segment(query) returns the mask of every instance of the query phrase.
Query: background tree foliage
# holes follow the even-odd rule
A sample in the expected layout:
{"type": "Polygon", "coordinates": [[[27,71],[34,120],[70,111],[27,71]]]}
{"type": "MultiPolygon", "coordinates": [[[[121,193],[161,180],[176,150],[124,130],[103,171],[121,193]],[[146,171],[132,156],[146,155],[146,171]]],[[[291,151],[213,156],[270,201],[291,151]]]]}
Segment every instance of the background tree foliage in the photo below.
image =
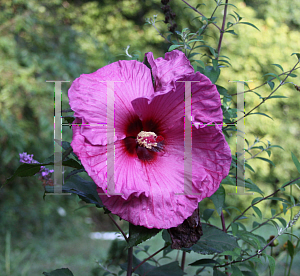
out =
{"type": "MultiPolygon", "coordinates": [[[[152,26],[144,25],[145,19],[157,14],[157,28],[163,33],[167,32],[160,1],[115,0],[83,1],[41,0],[1,0],[0,5],[0,179],[1,186],[14,171],[19,164],[19,153],[24,152],[33,153],[36,160],[41,161],[53,153],[53,84],[46,83],[47,80],[70,80],[70,84],[63,84],[63,105],[67,106],[67,90],[73,80],[83,73],[90,73],[112,62],[128,58],[124,51],[130,44],[129,55],[138,54],[141,62],[145,52],[153,51],[155,58],[162,56],[170,46],[157,32],[152,26]]],[[[236,86],[232,83],[228,84],[228,80],[254,80],[249,85],[252,89],[268,79],[262,75],[269,73],[281,73],[280,69],[270,64],[280,64],[285,71],[294,66],[295,56],[289,56],[294,52],[299,52],[300,3],[296,1],[273,0],[253,1],[230,0],[239,9],[229,6],[229,13],[237,12],[245,21],[253,23],[259,28],[260,32],[250,26],[239,25],[234,28],[237,35],[225,33],[221,54],[230,57],[231,67],[222,68],[222,74],[217,84],[228,87],[231,94],[236,93],[236,86]]],[[[277,183],[282,183],[296,177],[290,153],[292,150],[299,160],[300,153],[298,142],[300,137],[299,114],[300,105],[299,94],[292,84],[287,84],[275,94],[289,97],[284,99],[272,99],[263,104],[256,112],[263,112],[271,116],[274,121],[266,117],[254,115],[246,118],[246,133],[253,135],[252,143],[256,137],[283,147],[285,151],[278,149],[273,150],[271,157],[276,167],[256,159],[249,161],[256,173],[246,172],[262,188],[274,189],[277,183]]],[[[56,211],[58,204],[69,210],[74,209],[73,198],[61,198],[41,200],[43,191],[38,180],[24,178],[16,180],[0,189],[0,235],[3,239],[7,230],[11,231],[12,235],[21,239],[36,234],[43,235],[67,228],[72,218],[62,220],[56,211]]],[[[203,24],[194,17],[198,16],[182,2],[173,0],[169,3],[177,16],[175,20],[180,31],[185,27],[196,30],[203,24]]],[[[214,1],[202,1],[190,0],[191,5],[203,4],[198,9],[209,18],[215,5],[214,1]]],[[[245,111],[262,101],[259,97],[253,93],[245,93],[245,111]]],[[[217,49],[218,33],[215,28],[211,36],[204,36],[204,40],[217,49]]],[[[199,54],[195,58],[210,62],[205,55],[210,53],[204,48],[200,48],[199,54]]],[[[272,91],[267,85],[257,91],[264,97],[272,91]]],[[[288,78],[290,82],[300,85],[299,78],[288,78]]],[[[90,215],[87,211],[79,214],[77,218],[90,215]]],[[[235,139],[231,140],[231,147],[234,154],[235,139]]],[[[70,138],[70,131],[66,130],[66,137],[70,138]]],[[[219,9],[216,15],[221,15],[223,9],[219,9]]],[[[235,196],[232,200],[245,200],[235,196]]],[[[234,22],[234,18],[229,16],[228,21],[234,22]]],[[[268,157],[266,151],[261,157],[268,157]]]]}

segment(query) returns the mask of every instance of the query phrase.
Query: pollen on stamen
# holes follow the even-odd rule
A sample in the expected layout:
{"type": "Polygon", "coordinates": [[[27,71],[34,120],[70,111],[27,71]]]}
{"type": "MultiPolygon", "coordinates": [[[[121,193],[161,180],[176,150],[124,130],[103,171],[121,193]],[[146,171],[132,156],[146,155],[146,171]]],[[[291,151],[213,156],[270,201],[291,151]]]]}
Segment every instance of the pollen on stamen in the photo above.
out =
{"type": "Polygon", "coordinates": [[[163,140],[164,139],[160,136],[157,136],[154,132],[150,132],[142,131],[137,135],[137,139],[136,140],[140,147],[141,146],[142,146],[148,149],[152,149],[152,147],[157,147],[157,142],[159,142],[163,140]]]}

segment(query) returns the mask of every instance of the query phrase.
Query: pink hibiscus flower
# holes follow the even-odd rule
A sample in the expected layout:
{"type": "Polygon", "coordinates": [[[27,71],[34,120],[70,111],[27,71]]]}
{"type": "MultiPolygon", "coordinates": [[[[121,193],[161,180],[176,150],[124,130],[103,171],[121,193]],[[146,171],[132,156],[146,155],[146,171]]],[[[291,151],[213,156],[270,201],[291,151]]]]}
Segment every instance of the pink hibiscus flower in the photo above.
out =
{"type": "Polygon", "coordinates": [[[71,145],[74,151],[80,159],[87,172],[97,185],[102,202],[111,212],[132,223],[150,228],[166,229],[177,226],[190,216],[203,198],[211,196],[218,188],[222,180],[229,172],[231,161],[230,149],[221,131],[222,115],[220,96],[216,88],[207,77],[194,70],[189,61],[182,52],[175,50],[166,54],[164,58],[154,59],[152,53],[145,54],[152,70],[139,61],[119,61],[108,65],[90,74],[83,74],[73,82],[68,93],[70,104],[76,118],[73,127],[73,139],[71,145]],[[184,172],[184,149],[185,85],[182,81],[200,81],[192,83],[192,158],[191,175],[184,172]],[[114,172],[115,194],[107,194],[107,145],[114,143],[114,172]],[[107,81],[114,81],[114,127],[106,126],[107,118],[107,81]],[[185,176],[193,192],[186,195],[184,181],[185,176]],[[115,138],[107,143],[109,134],[115,138]],[[152,83],[151,70],[155,81],[154,88],[152,83]]]}

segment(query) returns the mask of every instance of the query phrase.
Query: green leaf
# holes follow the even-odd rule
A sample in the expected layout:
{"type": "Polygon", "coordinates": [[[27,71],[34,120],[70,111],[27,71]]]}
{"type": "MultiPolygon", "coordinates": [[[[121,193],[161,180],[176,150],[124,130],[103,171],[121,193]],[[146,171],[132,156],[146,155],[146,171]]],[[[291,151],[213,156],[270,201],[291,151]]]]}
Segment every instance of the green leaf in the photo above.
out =
{"type": "Polygon", "coordinates": [[[275,95],[273,96],[268,97],[268,99],[277,98],[289,98],[285,96],[275,95]]]}
{"type": "MultiPolygon", "coordinates": [[[[272,92],[273,89],[275,84],[273,83],[275,82],[269,81],[267,82],[271,89],[272,92]]],[[[271,98],[270,96],[268,99],[271,98]]]]}
{"type": "Polygon", "coordinates": [[[270,270],[271,271],[271,275],[273,275],[275,271],[275,267],[276,263],[274,258],[273,257],[269,255],[264,255],[268,258],[270,270]]]}
{"type": "Polygon", "coordinates": [[[160,229],[154,229],[156,228],[149,229],[145,227],[141,226],[137,226],[130,223],[129,226],[129,233],[130,233],[128,242],[126,247],[127,249],[133,246],[135,246],[149,239],[157,234],[162,230],[160,229]]]}
{"type": "Polygon", "coordinates": [[[291,258],[295,257],[294,256],[295,251],[294,246],[290,240],[287,241],[287,246],[288,252],[291,258]]]}
{"type": "Polygon", "coordinates": [[[293,184],[300,184],[300,180],[295,180],[288,185],[287,185],[290,181],[289,181],[285,183],[281,186],[282,189],[284,186],[286,187],[290,185],[293,185],[293,184]],[[287,185],[287,186],[284,185],[287,185]]]}
{"type": "Polygon", "coordinates": [[[184,45],[171,45],[168,50],[169,52],[173,50],[183,46],[184,45]]]}
{"type": "Polygon", "coordinates": [[[279,64],[270,64],[276,66],[279,68],[281,68],[279,69],[283,72],[284,71],[281,65],[279,64]]]}
{"type": "Polygon", "coordinates": [[[251,189],[248,191],[253,191],[258,193],[262,195],[264,195],[263,191],[254,183],[253,183],[251,179],[247,179],[246,181],[245,179],[245,188],[251,189]]]}
{"type": "Polygon", "coordinates": [[[205,259],[201,259],[189,264],[191,266],[212,266],[219,265],[219,263],[215,260],[211,259],[207,259],[203,258],[205,259]]]}
{"type": "Polygon", "coordinates": [[[237,24],[243,24],[251,26],[259,31],[260,31],[254,24],[247,22],[240,22],[237,24]]]}
{"type": "Polygon", "coordinates": [[[62,269],[57,269],[51,272],[47,273],[48,272],[44,272],[42,273],[46,276],[74,276],[72,272],[67,268],[60,268],[62,269]]]}
{"type": "Polygon", "coordinates": [[[300,61],[300,53],[292,53],[291,56],[296,55],[299,61],[300,61]]]}
{"type": "Polygon", "coordinates": [[[191,247],[187,249],[187,251],[191,250],[198,253],[203,254],[208,254],[221,253],[225,251],[231,251],[235,248],[239,247],[237,243],[236,238],[232,236],[213,226],[208,225],[206,224],[202,224],[203,235],[197,243],[191,247]]]}
{"type": "Polygon", "coordinates": [[[287,226],[286,220],[284,218],[280,217],[276,217],[276,219],[278,219],[280,221],[284,228],[287,226]]]}
{"type": "Polygon", "coordinates": [[[234,35],[239,35],[233,30],[229,30],[227,31],[226,32],[226,33],[230,33],[234,35]]]}
{"type": "Polygon", "coordinates": [[[281,80],[277,74],[273,73],[268,73],[263,76],[268,76],[269,75],[274,77],[278,79],[280,83],[281,81],[281,80]]]}
{"type": "Polygon", "coordinates": [[[255,114],[265,116],[273,120],[273,118],[268,115],[264,113],[258,112],[254,113],[247,114],[249,115],[254,115],[255,114]]]}
{"type": "Polygon", "coordinates": [[[214,70],[217,70],[218,66],[218,60],[217,59],[213,59],[212,61],[214,70]]]}
{"type": "Polygon", "coordinates": [[[254,206],[252,206],[252,207],[255,212],[259,217],[261,219],[262,219],[262,215],[261,211],[258,207],[254,206]]]}
{"type": "Polygon", "coordinates": [[[172,242],[171,238],[167,230],[165,228],[162,233],[162,237],[167,244],[171,244],[172,242]]]}
{"type": "Polygon", "coordinates": [[[231,223],[231,225],[232,233],[235,237],[238,231],[239,225],[236,223],[231,223]]]}
{"type": "Polygon", "coordinates": [[[208,221],[212,215],[215,210],[213,209],[205,209],[203,213],[203,216],[202,216],[205,221],[208,221]]]}
{"type": "Polygon", "coordinates": [[[221,184],[225,184],[234,185],[235,187],[236,183],[235,178],[233,181],[233,177],[232,179],[229,175],[224,179],[222,180],[221,184]]]}
{"type": "Polygon", "coordinates": [[[145,275],[150,276],[170,276],[170,272],[172,272],[172,276],[181,276],[185,274],[180,267],[177,260],[173,262],[155,268],[145,275]]]}
{"type": "Polygon", "coordinates": [[[296,167],[298,172],[300,173],[300,163],[295,155],[291,152],[292,158],[293,161],[296,167]]]}
{"type": "Polygon", "coordinates": [[[242,18],[238,13],[234,11],[234,12],[237,16],[239,22],[242,18]]]}
{"type": "Polygon", "coordinates": [[[221,213],[224,206],[225,198],[225,190],[223,186],[221,184],[219,188],[210,198],[213,202],[215,206],[217,213],[218,211],[219,216],[221,216],[221,213]]]}
{"type": "Polygon", "coordinates": [[[205,68],[205,65],[203,61],[201,60],[195,60],[195,62],[199,63],[202,68],[205,68]]]}
{"type": "Polygon", "coordinates": [[[231,275],[238,276],[243,276],[243,275],[240,269],[239,269],[237,265],[231,265],[231,267],[233,274],[231,275]]]}
{"type": "Polygon", "coordinates": [[[260,159],[264,161],[269,163],[275,167],[275,165],[271,160],[261,157],[255,157],[256,159],[260,159]]]}
{"type": "MultiPolygon", "coordinates": [[[[100,208],[104,207],[103,203],[99,197],[96,184],[92,181],[88,181],[84,179],[77,175],[74,175],[68,179],[64,184],[62,187],[63,192],[68,193],[73,193],[78,195],[81,199],[87,203],[91,203],[96,205],[96,207],[100,208]]],[[[45,191],[51,193],[55,192],[54,191],[54,187],[52,186],[45,186],[45,191]]]]}
{"type": "Polygon", "coordinates": [[[254,204],[260,200],[264,198],[262,197],[257,197],[253,199],[251,204],[253,205],[254,204]]]}
{"type": "MultiPolygon", "coordinates": [[[[155,266],[148,264],[150,263],[145,262],[133,273],[135,273],[139,275],[149,275],[146,273],[148,273],[155,268],[155,266]]],[[[141,261],[133,255],[133,259],[132,261],[133,267],[135,267],[141,263],[141,261]]],[[[127,271],[128,266],[128,262],[125,263],[120,265],[120,266],[123,270],[127,271]]]]}
{"type": "Polygon", "coordinates": [[[211,66],[206,66],[205,69],[204,69],[200,67],[197,68],[199,68],[199,72],[205,75],[210,79],[213,84],[218,80],[220,73],[220,68],[216,68],[218,69],[216,70],[211,66]]]}
{"type": "Polygon", "coordinates": [[[226,274],[218,270],[219,269],[214,268],[213,272],[213,276],[226,276],[226,274]]]}
{"type": "Polygon", "coordinates": [[[243,241],[247,242],[257,249],[259,249],[261,246],[261,241],[264,242],[262,239],[263,238],[259,236],[244,230],[239,230],[237,236],[240,239],[245,240],[243,241]]]}

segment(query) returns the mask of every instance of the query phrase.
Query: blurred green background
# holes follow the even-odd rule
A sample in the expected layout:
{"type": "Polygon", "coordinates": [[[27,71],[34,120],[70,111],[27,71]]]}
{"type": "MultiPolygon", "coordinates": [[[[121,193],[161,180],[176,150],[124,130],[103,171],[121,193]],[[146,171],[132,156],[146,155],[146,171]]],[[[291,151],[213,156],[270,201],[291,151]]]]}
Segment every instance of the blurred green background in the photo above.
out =
{"type": "MultiPolygon", "coordinates": [[[[91,241],[87,235],[92,231],[112,231],[116,230],[102,211],[86,208],[74,211],[82,205],[75,196],[48,196],[43,201],[43,187],[37,177],[19,178],[4,186],[5,181],[19,166],[19,153],[26,152],[33,154],[35,159],[41,162],[53,153],[53,85],[46,80],[71,80],[62,86],[63,96],[63,109],[68,107],[67,91],[74,79],[120,59],[126,59],[125,50],[129,44],[129,54],[139,54],[139,61],[143,60],[144,53],[151,51],[156,58],[163,56],[170,46],[150,25],[144,25],[146,19],[158,14],[157,20],[164,20],[160,1],[110,0],[97,1],[25,0],[8,1],[0,0],[0,204],[0,275],[7,275],[8,268],[12,275],[41,275],[43,271],[71,265],[77,275],[101,275],[94,260],[105,260],[111,241],[91,241]],[[59,208],[63,208],[67,215],[62,215],[59,208]],[[73,243],[76,238],[76,251],[73,243]]],[[[229,1],[238,7],[229,6],[229,13],[238,12],[243,20],[255,24],[261,31],[245,25],[237,25],[234,29],[238,35],[225,34],[221,54],[230,57],[231,67],[223,68],[218,84],[227,88],[231,94],[236,93],[236,86],[228,80],[254,80],[249,85],[252,89],[267,80],[263,75],[270,72],[281,73],[279,68],[270,64],[281,64],[285,71],[291,69],[297,60],[291,53],[299,52],[300,1],[270,0],[229,1]]],[[[274,119],[255,115],[246,118],[246,137],[251,144],[257,136],[263,141],[282,146],[284,150],[274,149],[270,159],[275,163],[276,168],[263,161],[253,160],[249,161],[256,173],[247,171],[247,175],[267,194],[298,175],[291,158],[291,150],[300,160],[300,149],[299,145],[300,131],[299,124],[300,94],[292,84],[286,84],[275,94],[289,97],[285,99],[272,99],[263,104],[256,112],[264,112],[274,119]]],[[[198,20],[193,20],[197,15],[180,0],[169,3],[176,14],[177,31],[188,26],[194,32],[201,26],[198,20]]],[[[227,195],[227,204],[243,208],[249,205],[254,196],[242,197],[227,195]]],[[[200,1],[190,0],[191,5],[206,3],[198,9],[209,18],[215,6],[215,1],[200,1]]],[[[211,25],[204,39],[216,49],[219,35],[216,28],[211,25]]],[[[258,104],[261,100],[251,92],[245,95],[246,111],[258,104]]],[[[67,126],[63,128],[63,140],[71,141],[71,132],[67,126]]],[[[159,21],[156,26],[164,34],[167,30],[167,25],[159,21]]],[[[270,217],[270,205],[263,205],[264,217],[270,217]]],[[[211,201],[207,199],[202,202],[202,210],[207,207],[213,208],[211,201]]],[[[217,23],[221,26],[222,6],[216,13],[217,23]]],[[[270,89],[266,86],[259,90],[263,97],[270,93],[270,89]]],[[[234,155],[235,149],[235,136],[229,140],[234,155]]],[[[298,77],[287,80],[300,86],[300,81],[298,77]]],[[[197,59],[208,53],[203,47],[197,59]]],[[[294,196],[299,197],[299,191],[294,187],[294,196]]],[[[272,201],[272,208],[281,208],[272,201]]],[[[203,62],[209,61],[203,56],[203,62]]],[[[268,157],[264,152],[261,157],[268,157]]]]}

